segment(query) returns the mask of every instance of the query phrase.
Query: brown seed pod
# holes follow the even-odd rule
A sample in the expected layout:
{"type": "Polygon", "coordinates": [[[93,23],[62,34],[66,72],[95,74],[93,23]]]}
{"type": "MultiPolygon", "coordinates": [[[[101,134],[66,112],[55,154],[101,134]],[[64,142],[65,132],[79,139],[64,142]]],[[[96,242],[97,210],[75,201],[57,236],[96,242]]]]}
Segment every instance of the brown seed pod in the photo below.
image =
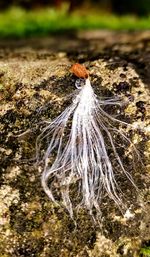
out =
{"type": "Polygon", "coordinates": [[[76,64],[73,64],[70,70],[73,74],[80,78],[86,79],[87,77],[88,79],[89,74],[86,68],[84,68],[86,67],[78,63],[74,63],[76,64]]]}

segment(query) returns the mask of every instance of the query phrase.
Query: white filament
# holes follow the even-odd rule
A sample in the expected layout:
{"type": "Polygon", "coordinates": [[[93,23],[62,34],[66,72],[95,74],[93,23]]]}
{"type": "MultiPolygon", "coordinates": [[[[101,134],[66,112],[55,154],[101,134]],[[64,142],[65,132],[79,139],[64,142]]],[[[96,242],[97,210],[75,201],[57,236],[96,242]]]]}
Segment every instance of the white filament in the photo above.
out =
{"type": "Polygon", "coordinates": [[[119,188],[116,181],[116,170],[124,173],[133,184],[131,176],[125,169],[113,141],[112,133],[121,136],[126,142],[131,143],[129,139],[121,132],[112,125],[113,122],[117,122],[119,121],[106,113],[101,107],[102,105],[111,104],[116,104],[115,100],[109,100],[99,101],[91,86],[90,80],[86,79],[84,86],[79,90],[79,94],[74,98],[72,104],[68,107],[42,131],[37,140],[37,155],[41,147],[41,143],[44,139],[48,140],[48,147],[43,157],[45,164],[44,170],[42,176],[42,185],[44,190],[51,200],[55,201],[53,189],[55,188],[55,184],[59,187],[62,195],[63,202],[72,217],[73,215],[73,211],[72,202],[70,198],[70,186],[77,183],[82,199],[80,203],[85,207],[92,212],[94,206],[99,212],[100,208],[100,202],[102,194],[105,191],[110,198],[114,200],[116,204],[120,206],[122,203],[119,193],[119,188]],[[108,148],[111,148],[116,169],[110,158],[108,152],[108,148]],[[57,154],[52,165],[50,167],[50,158],[54,156],[55,152],[57,154]],[[58,183],[51,182],[56,179],[58,183]]]}

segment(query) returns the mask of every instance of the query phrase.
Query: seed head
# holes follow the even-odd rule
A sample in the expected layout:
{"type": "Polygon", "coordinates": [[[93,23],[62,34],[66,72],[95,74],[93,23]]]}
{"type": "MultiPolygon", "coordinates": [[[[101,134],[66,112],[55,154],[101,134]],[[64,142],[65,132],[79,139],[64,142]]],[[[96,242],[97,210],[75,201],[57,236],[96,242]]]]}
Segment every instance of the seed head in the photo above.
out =
{"type": "Polygon", "coordinates": [[[85,206],[92,216],[94,208],[96,210],[98,215],[101,211],[101,203],[104,195],[108,195],[118,206],[121,210],[127,207],[122,200],[122,191],[117,182],[119,173],[124,174],[136,188],[130,173],[124,166],[122,157],[118,150],[119,148],[124,150],[124,146],[131,146],[132,142],[128,139],[127,135],[115,127],[116,124],[129,125],[125,122],[121,121],[105,112],[104,107],[107,105],[120,105],[120,100],[115,100],[115,98],[101,99],[95,94],[88,76],[88,72],[84,66],[77,63],[71,67],[71,71],[79,78],[84,80],[82,87],[77,87],[80,89],[74,97],[71,104],[57,117],[53,121],[49,121],[38,137],[36,143],[37,161],[41,155],[45,163],[41,181],[44,190],[48,196],[52,201],[56,202],[55,195],[55,184],[57,184],[57,190],[61,192],[63,203],[69,212],[71,217],[73,217],[73,211],[74,207],[85,206]],[[70,192],[73,184],[75,184],[79,191],[79,195],[83,197],[78,199],[72,203],[72,200],[75,199],[70,192]],[[42,144],[45,146],[46,151],[43,151],[42,144]]]}
{"type": "Polygon", "coordinates": [[[76,64],[73,64],[70,70],[73,74],[80,78],[87,79],[89,75],[88,71],[87,71],[86,67],[78,63],[74,63],[76,64]]]}

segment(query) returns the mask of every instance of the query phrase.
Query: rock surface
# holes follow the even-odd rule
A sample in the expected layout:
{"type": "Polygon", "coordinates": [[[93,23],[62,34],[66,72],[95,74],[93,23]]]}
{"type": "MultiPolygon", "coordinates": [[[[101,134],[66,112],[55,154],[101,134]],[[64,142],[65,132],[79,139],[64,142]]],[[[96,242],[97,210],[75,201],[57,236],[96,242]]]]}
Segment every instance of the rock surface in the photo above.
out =
{"type": "Polygon", "coordinates": [[[140,248],[149,245],[150,237],[150,197],[148,189],[150,180],[148,167],[149,149],[148,142],[149,126],[148,111],[150,76],[150,32],[123,33],[102,31],[80,33],[72,39],[60,37],[56,38],[36,39],[0,43],[0,96],[1,100],[0,111],[0,186],[0,257],[22,257],[26,256],[41,257],[86,257],[119,257],[140,256],[140,248]],[[85,210],[75,211],[76,224],[71,219],[65,209],[54,204],[49,200],[43,191],[40,182],[41,170],[36,166],[35,153],[35,142],[40,130],[41,122],[56,117],[68,104],[71,95],[74,91],[75,78],[69,71],[70,67],[73,62],[83,63],[89,69],[93,87],[99,96],[116,95],[128,100],[129,104],[122,109],[122,117],[131,121],[136,130],[130,132],[132,141],[139,150],[144,164],[142,168],[136,160],[133,176],[139,190],[137,194],[129,181],[120,181],[122,189],[126,196],[128,208],[124,216],[111,200],[107,199],[102,203],[102,217],[99,224],[94,223],[93,219],[85,210]]]}

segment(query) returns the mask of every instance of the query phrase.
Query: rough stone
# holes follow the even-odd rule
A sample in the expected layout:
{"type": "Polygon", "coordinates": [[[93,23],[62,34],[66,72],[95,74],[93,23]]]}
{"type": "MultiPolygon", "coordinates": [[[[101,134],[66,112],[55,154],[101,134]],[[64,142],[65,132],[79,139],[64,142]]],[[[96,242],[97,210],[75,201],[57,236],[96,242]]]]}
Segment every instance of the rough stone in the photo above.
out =
{"type": "MultiPolygon", "coordinates": [[[[26,256],[41,257],[114,257],[139,256],[140,250],[150,239],[150,217],[149,170],[149,152],[148,137],[150,132],[148,114],[150,75],[149,71],[150,59],[150,33],[130,33],[108,32],[81,33],[73,40],[55,38],[51,39],[27,40],[17,42],[13,41],[9,43],[1,42],[0,71],[0,95],[1,99],[0,112],[0,146],[0,182],[1,186],[0,193],[0,257],[22,257],[26,256]],[[136,160],[133,176],[140,192],[135,192],[130,183],[120,178],[120,183],[125,194],[128,208],[124,216],[111,200],[106,198],[101,204],[102,214],[99,224],[95,223],[90,215],[83,209],[75,212],[75,222],[71,218],[64,208],[53,203],[49,200],[43,191],[40,182],[41,170],[36,166],[35,153],[35,142],[40,130],[41,122],[52,119],[58,115],[68,104],[74,91],[75,77],[69,73],[69,69],[73,62],[83,63],[89,70],[93,87],[98,96],[118,96],[123,98],[125,104],[118,114],[123,119],[132,123],[132,129],[128,132],[132,141],[139,151],[144,167],[139,165],[136,160]]],[[[113,111],[108,108],[108,113],[113,111]]],[[[130,153],[130,148],[125,150],[130,153]]]]}

